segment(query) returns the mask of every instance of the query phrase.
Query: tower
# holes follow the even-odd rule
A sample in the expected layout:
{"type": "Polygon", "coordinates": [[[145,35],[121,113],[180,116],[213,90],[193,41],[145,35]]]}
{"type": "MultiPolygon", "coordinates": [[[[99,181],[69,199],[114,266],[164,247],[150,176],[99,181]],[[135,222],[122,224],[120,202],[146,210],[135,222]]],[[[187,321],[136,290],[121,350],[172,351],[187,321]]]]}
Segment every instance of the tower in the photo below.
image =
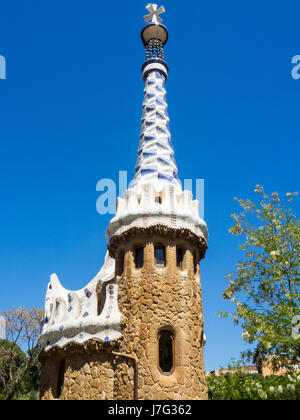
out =
{"type": "Polygon", "coordinates": [[[207,247],[207,230],[205,222],[199,217],[197,200],[193,200],[191,191],[182,191],[170,136],[165,85],[168,75],[168,66],[164,58],[164,46],[168,39],[168,32],[160,17],[165,8],[147,4],[149,15],[145,16],[146,25],[140,34],[146,50],[146,59],[142,67],[142,74],[145,85],[140,140],[134,178],[124,196],[117,199],[117,210],[107,229],[108,252],[102,269],[86,288],[76,292],[69,292],[62,287],[56,275],[52,275],[47,291],[44,329],[40,338],[42,371],[40,394],[42,399],[188,399],[207,399],[203,358],[204,337],[200,269],[199,261],[204,258],[207,247]]]}

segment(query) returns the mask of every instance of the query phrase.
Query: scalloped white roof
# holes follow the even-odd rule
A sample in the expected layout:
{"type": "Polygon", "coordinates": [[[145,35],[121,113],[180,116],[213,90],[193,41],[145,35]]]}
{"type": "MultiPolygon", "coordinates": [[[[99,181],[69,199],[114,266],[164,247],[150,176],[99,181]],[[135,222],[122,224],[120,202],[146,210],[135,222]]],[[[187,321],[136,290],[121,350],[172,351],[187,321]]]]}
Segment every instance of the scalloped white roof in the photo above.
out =
{"type": "Polygon", "coordinates": [[[51,275],[50,283],[48,285],[45,306],[45,318],[42,333],[39,339],[39,343],[41,350],[47,350],[53,346],[57,346],[61,347],[70,342],[82,343],[92,338],[104,341],[108,341],[121,337],[121,331],[120,323],[121,315],[118,308],[117,294],[118,296],[118,286],[109,282],[114,279],[115,265],[115,260],[110,257],[107,252],[104,264],[99,272],[90,282],[85,288],[77,291],[69,291],[62,286],[56,274],[51,275]],[[102,312],[98,316],[98,305],[97,286],[99,282],[106,288],[106,299],[102,312]]]}

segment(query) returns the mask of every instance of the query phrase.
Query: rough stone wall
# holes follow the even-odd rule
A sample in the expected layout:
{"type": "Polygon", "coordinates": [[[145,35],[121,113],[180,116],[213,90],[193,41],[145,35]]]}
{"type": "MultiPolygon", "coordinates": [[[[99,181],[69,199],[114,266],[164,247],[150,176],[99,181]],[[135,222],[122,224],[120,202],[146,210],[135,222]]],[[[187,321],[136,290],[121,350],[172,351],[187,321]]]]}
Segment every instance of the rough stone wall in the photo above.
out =
{"type": "MultiPolygon", "coordinates": [[[[42,367],[39,397],[43,400],[52,400],[56,399],[65,400],[112,400],[116,398],[116,391],[115,371],[120,361],[111,352],[117,345],[117,341],[110,345],[102,345],[96,342],[89,342],[84,345],[72,344],[68,345],[63,349],[55,348],[46,353],[42,353],[40,358],[42,367]],[[57,399],[57,387],[60,362],[65,359],[65,368],[64,381],[61,396],[57,399]]],[[[128,379],[133,378],[133,368],[129,366],[128,373],[128,379]]]]}
{"type": "MultiPolygon", "coordinates": [[[[178,240],[167,228],[165,232],[153,233],[148,237],[143,233],[127,236],[125,241],[120,240],[116,251],[117,267],[122,266],[117,259],[124,253],[124,269],[122,274],[115,277],[119,285],[119,307],[122,314],[122,337],[119,351],[136,356],[138,360],[139,376],[139,384],[138,391],[139,399],[207,399],[207,394],[203,358],[203,318],[200,273],[199,263],[195,273],[194,268],[194,260],[198,261],[199,250],[183,239],[178,240]],[[158,333],[162,330],[170,330],[175,336],[175,371],[171,374],[163,374],[158,367],[158,333]],[[154,254],[154,244],[164,244],[166,251],[166,267],[159,267],[155,265],[154,254]],[[135,268],[134,257],[134,249],[138,246],[144,246],[144,266],[139,269],[135,268]],[[176,244],[185,250],[182,271],[176,265],[176,244]]],[[[127,364],[120,364],[116,370],[116,378],[118,390],[117,399],[130,399],[133,395],[127,377],[127,364]]]]}

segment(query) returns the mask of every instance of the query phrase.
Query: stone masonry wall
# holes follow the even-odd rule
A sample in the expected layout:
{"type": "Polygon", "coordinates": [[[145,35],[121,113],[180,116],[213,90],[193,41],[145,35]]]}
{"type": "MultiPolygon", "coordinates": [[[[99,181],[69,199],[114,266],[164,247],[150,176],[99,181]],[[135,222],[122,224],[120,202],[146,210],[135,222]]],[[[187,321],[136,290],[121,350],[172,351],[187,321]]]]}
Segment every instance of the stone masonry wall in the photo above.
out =
{"type": "MultiPolygon", "coordinates": [[[[115,370],[120,362],[111,352],[118,344],[116,342],[109,346],[91,341],[84,345],[70,344],[63,349],[56,348],[46,353],[42,354],[40,358],[42,367],[40,389],[40,399],[47,400],[52,400],[57,399],[57,387],[60,363],[64,358],[65,362],[64,382],[59,400],[112,400],[116,398],[115,370]]],[[[133,379],[133,368],[128,368],[128,378],[133,379]]]]}
{"type": "MultiPolygon", "coordinates": [[[[200,273],[199,263],[195,273],[194,268],[194,262],[199,260],[199,250],[188,241],[179,238],[167,229],[156,234],[152,232],[148,236],[143,232],[128,236],[125,241],[120,240],[116,251],[117,267],[123,266],[118,260],[124,254],[124,269],[122,274],[115,277],[119,285],[119,307],[122,314],[122,338],[119,351],[136,356],[138,360],[139,374],[139,399],[207,399],[207,390],[205,380],[203,357],[203,318],[200,273]],[[175,336],[175,371],[171,374],[163,374],[158,367],[158,333],[162,330],[170,330],[175,336]],[[164,244],[166,251],[166,267],[156,267],[154,259],[154,244],[164,244]],[[134,257],[134,247],[144,246],[144,266],[139,269],[135,268],[134,257]],[[182,271],[176,266],[176,244],[185,250],[182,271]]],[[[131,399],[131,393],[126,376],[127,365],[121,364],[116,370],[116,378],[118,390],[117,394],[120,399],[131,399]]]]}

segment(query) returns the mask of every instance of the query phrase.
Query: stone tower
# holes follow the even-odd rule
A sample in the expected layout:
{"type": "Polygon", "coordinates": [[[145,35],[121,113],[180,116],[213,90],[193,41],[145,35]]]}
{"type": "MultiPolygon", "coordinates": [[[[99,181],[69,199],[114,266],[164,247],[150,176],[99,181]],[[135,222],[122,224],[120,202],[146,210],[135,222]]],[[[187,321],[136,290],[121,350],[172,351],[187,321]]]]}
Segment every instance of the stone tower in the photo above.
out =
{"type": "Polygon", "coordinates": [[[198,213],[199,202],[193,199],[191,191],[183,191],[179,180],[169,128],[165,84],[168,74],[168,66],[164,59],[164,46],[168,39],[168,32],[160,17],[165,8],[148,3],[149,15],[145,16],[146,25],[141,34],[146,51],[146,59],[141,71],[145,83],[142,122],[135,175],[123,198],[118,198],[116,215],[110,222],[107,230],[108,250],[103,267],[95,278],[82,290],[75,292],[68,291],[62,287],[56,275],[52,275],[47,291],[44,329],[40,338],[42,371],[40,391],[40,399],[207,399],[203,358],[204,337],[200,269],[199,261],[204,258],[207,247],[207,226],[198,213]]]}

